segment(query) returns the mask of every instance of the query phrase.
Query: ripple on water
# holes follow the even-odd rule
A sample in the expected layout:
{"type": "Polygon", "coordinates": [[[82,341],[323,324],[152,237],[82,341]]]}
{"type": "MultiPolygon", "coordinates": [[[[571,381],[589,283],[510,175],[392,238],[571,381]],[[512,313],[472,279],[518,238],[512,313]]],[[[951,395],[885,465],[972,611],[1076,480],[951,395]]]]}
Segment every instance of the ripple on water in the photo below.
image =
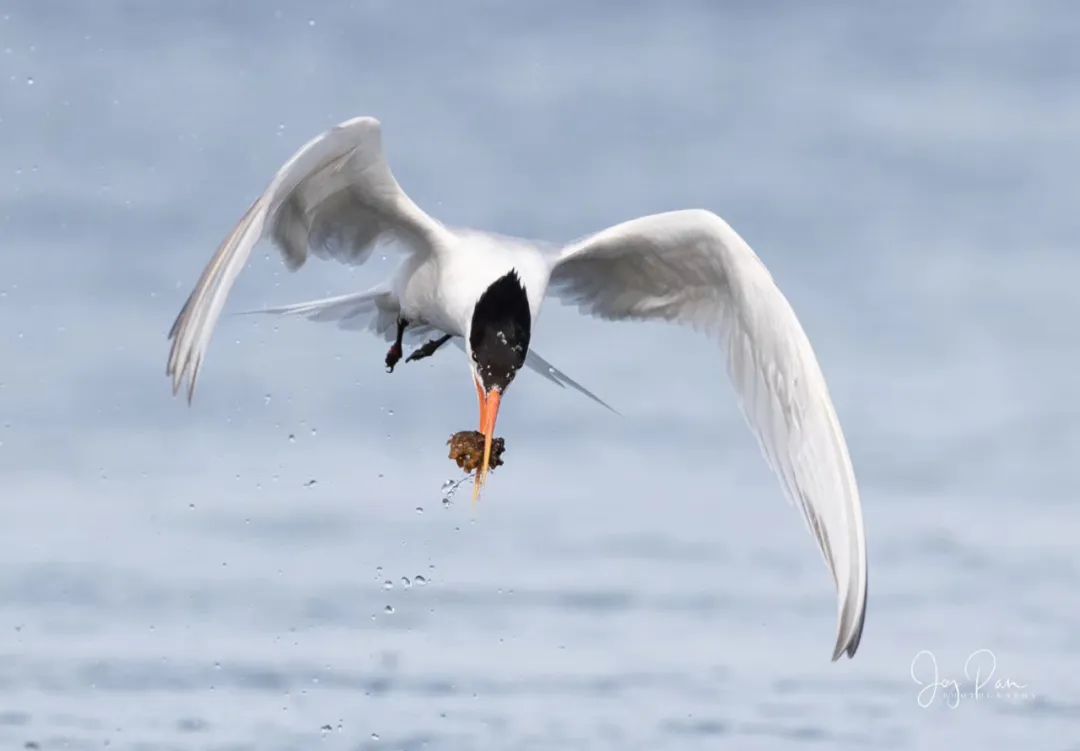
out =
{"type": "Polygon", "coordinates": [[[729,722],[722,720],[701,718],[703,719],[671,719],[664,722],[662,727],[665,732],[672,735],[703,737],[713,737],[730,734],[731,726],[729,722]]]}
{"type": "Polygon", "coordinates": [[[0,711],[0,725],[9,726],[20,726],[29,724],[31,717],[28,713],[17,711],[0,711]]]}

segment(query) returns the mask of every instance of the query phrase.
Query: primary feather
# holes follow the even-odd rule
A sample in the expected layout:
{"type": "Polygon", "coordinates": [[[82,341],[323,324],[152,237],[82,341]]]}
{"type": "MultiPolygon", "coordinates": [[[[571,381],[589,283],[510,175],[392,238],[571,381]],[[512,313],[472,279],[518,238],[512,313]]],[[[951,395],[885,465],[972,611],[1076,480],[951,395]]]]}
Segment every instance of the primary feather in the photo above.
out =
{"type": "Polygon", "coordinates": [[[838,632],[833,658],[856,653],[865,617],[867,586],[866,546],[858,490],[844,437],[815,354],[794,312],[765,267],[746,242],[721,219],[708,211],[690,210],[649,216],[619,224],[567,247],[555,258],[551,281],[553,293],[587,313],[607,319],[660,319],[689,326],[712,337],[727,354],[728,371],[744,416],[787,495],[800,510],[829,567],[838,591],[838,632]]]}

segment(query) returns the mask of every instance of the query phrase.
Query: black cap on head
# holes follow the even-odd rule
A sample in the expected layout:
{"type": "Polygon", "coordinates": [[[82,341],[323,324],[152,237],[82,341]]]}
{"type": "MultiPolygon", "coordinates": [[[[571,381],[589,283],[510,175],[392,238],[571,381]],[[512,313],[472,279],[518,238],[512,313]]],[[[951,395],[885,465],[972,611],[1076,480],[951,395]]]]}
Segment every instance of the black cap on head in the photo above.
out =
{"type": "Polygon", "coordinates": [[[469,339],[472,357],[485,390],[505,390],[525,361],[531,335],[531,317],[527,293],[514,269],[492,284],[481,296],[474,309],[469,339]]]}

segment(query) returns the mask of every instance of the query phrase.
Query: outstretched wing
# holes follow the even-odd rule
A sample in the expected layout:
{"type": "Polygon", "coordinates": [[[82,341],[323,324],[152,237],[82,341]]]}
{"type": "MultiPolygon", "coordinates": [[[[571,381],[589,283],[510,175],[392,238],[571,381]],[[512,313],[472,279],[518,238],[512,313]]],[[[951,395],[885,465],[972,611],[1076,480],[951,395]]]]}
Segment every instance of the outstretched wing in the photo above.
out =
{"type": "Polygon", "coordinates": [[[831,570],[838,592],[838,634],[833,657],[854,655],[860,640],[865,613],[867,584],[866,546],[859,495],[846,443],[818,362],[797,317],[759,258],[736,232],[720,218],[706,211],[694,210],[648,216],[620,224],[564,248],[555,260],[550,292],[585,312],[605,319],[659,319],[690,326],[714,338],[726,352],[729,370],[742,411],[786,493],[801,511],[831,570]]]}
{"type": "Polygon", "coordinates": [[[265,192],[255,201],[215,253],[175,321],[168,337],[173,341],[166,368],[175,393],[186,379],[190,401],[207,347],[229,291],[255,245],[266,236],[277,245],[290,269],[300,268],[310,253],[348,263],[363,263],[378,240],[397,239],[407,251],[418,253],[437,252],[446,243],[447,231],[412,202],[396,182],[382,153],[380,123],[374,118],[362,117],[343,122],[304,145],[278,172],[265,192]]]}

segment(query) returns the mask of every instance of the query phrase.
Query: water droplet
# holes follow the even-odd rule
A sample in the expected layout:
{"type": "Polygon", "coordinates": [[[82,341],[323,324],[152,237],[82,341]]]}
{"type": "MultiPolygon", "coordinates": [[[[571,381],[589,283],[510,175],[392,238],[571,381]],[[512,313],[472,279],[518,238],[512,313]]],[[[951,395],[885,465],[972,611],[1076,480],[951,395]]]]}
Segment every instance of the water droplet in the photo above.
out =
{"type": "Polygon", "coordinates": [[[374,741],[378,741],[380,740],[380,736],[376,733],[373,732],[371,735],[371,739],[374,741]]]}
{"type": "Polygon", "coordinates": [[[424,508],[422,506],[418,506],[414,509],[417,514],[421,514],[424,512],[424,508]]]}
{"type": "Polygon", "coordinates": [[[402,577],[401,582],[403,586],[403,587],[407,588],[411,587],[412,583],[408,577],[402,577]]]}
{"type": "Polygon", "coordinates": [[[317,428],[312,427],[310,431],[310,434],[313,438],[317,436],[317,428]]]}
{"type": "Polygon", "coordinates": [[[272,396],[269,392],[264,395],[264,402],[265,406],[270,404],[272,400],[272,396]]]}
{"type": "Polygon", "coordinates": [[[310,480],[304,483],[304,487],[308,487],[309,488],[317,484],[317,480],[315,479],[310,479],[310,480]]]}
{"type": "Polygon", "coordinates": [[[291,433],[288,435],[288,439],[290,443],[295,443],[296,438],[295,434],[291,433]]]}
{"type": "Polygon", "coordinates": [[[35,85],[35,80],[32,76],[28,76],[26,79],[26,85],[31,86],[35,85]]]}
{"type": "Polygon", "coordinates": [[[388,604],[384,607],[384,612],[388,614],[391,614],[395,612],[393,606],[388,604]]]}
{"type": "Polygon", "coordinates": [[[421,586],[427,583],[427,579],[422,575],[417,574],[414,578],[414,583],[421,586]]]}
{"type": "Polygon", "coordinates": [[[197,506],[193,503],[189,503],[189,508],[190,510],[194,510],[196,507],[197,506]]]}
{"type": "Polygon", "coordinates": [[[324,724],[321,728],[320,727],[321,733],[325,734],[333,731],[333,727],[329,724],[324,724]]]}
{"type": "Polygon", "coordinates": [[[385,590],[389,590],[393,588],[393,582],[388,579],[383,582],[383,587],[385,590]]]}
{"type": "Polygon", "coordinates": [[[469,478],[469,474],[457,480],[449,479],[444,482],[441,487],[442,503],[445,509],[451,505],[453,496],[464,481],[469,478]]]}

